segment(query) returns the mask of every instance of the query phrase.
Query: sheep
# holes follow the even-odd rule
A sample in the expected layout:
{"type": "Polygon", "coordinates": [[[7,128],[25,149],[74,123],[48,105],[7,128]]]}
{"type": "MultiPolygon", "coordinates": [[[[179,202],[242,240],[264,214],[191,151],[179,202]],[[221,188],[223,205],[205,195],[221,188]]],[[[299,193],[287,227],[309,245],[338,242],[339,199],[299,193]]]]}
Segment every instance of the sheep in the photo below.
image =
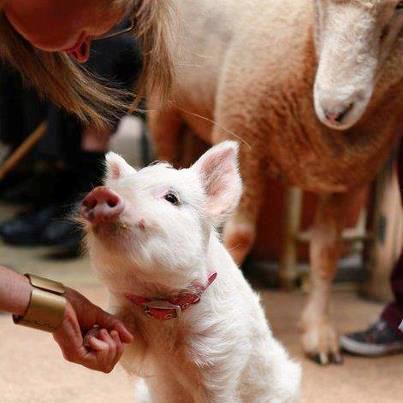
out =
{"type": "Polygon", "coordinates": [[[174,49],[176,82],[173,89],[171,102],[161,107],[154,100],[158,94],[150,93],[150,127],[159,159],[177,160],[176,150],[180,149],[180,129],[184,124],[210,144],[236,138],[240,141],[240,162],[244,191],[238,210],[224,228],[223,239],[235,260],[240,264],[251,249],[255,238],[256,223],[268,175],[276,176],[284,182],[318,194],[320,200],[312,230],[310,257],[312,290],[302,316],[302,342],[305,353],[323,364],[341,361],[337,333],[329,317],[330,293],[340,251],[345,212],[358,189],[370,182],[386,159],[395,141],[395,134],[403,109],[403,35],[400,31],[403,25],[403,2],[395,0],[202,0],[175,0],[181,22],[175,33],[176,41],[174,49]]]}

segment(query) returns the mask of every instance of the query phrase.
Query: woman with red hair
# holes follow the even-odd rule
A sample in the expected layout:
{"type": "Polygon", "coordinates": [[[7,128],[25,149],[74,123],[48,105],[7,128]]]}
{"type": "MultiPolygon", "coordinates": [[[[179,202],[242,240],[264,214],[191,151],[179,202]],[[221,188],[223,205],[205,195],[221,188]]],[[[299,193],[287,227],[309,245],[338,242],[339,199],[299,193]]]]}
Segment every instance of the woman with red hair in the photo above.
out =
{"type": "Polygon", "coordinates": [[[170,0],[35,0],[0,0],[0,57],[15,66],[40,93],[68,111],[75,113],[80,118],[102,126],[108,123],[108,119],[113,110],[125,107],[125,94],[99,84],[78,65],[88,60],[91,44],[95,41],[120,34],[119,25],[126,18],[132,22],[124,32],[132,31],[137,38],[143,54],[143,74],[139,82],[138,95],[144,94],[145,88],[159,88],[164,97],[168,92],[172,79],[169,30],[172,25],[172,9],[170,0]]]}
{"type": "MultiPolygon", "coordinates": [[[[54,103],[75,114],[85,123],[90,123],[99,127],[106,127],[113,119],[114,111],[127,107],[127,93],[102,85],[79,66],[88,60],[92,43],[97,40],[113,37],[131,31],[137,38],[143,52],[143,74],[137,94],[143,94],[145,89],[159,87],[163,94],[167,94],[171,81],[171,64],[168,40],[169,36],[170,0],[0,0],[0,58],[17,68],[28,83],[36,87],[40,94],[51,99],[54,103]],[[129,18],[130,24],[122,29],[121,21],[129,18]]],[[[0,265],[0,311],[12,313],[16,323],[52,332],[66,359],[96,370],[107,372],[111,371],[123,352],[123,344],[131,342],[132,336],[121,322],[94,305],[80,294],[56,282],[30,275],[22,276],[0,265]],[[85,343],[84,335],[90,330],[95,328],[96,332],[90,334],[85,343]]]]}

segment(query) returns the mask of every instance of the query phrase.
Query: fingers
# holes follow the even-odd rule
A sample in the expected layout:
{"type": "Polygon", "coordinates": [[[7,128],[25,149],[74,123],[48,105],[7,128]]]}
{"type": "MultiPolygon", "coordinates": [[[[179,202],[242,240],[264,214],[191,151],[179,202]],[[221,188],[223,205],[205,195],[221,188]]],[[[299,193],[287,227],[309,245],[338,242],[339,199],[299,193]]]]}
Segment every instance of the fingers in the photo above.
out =
{"type": "Polygon", "coordinates": [[[100,308],[97,317],[97,325],[110,331],[114,330],[118,332],[121,341],[127,344],[133,342],[133,336],[125,326],[122,322],[112,315],[109,314],[101,309],[100,308]]]}
{"type": "Polygon", "coordinates": [[[107,344],[107,350],[103,352],[100,353],[103,354],[103,358],[105,367],[105,372],[110,372],[120,358],[121,357],[117,355],[117,346],[114,340],[108,331],[104,329],[102,329],[100,333],[100,337],[103,342],[107,344]]]}
{"type": "Polygon", "coordinates": [[[124,325],[123,323],[115,319],[115,323],[114,327],[115,331],[119,334],[120,338],[120,339],[123,343],[130,344],[133,340],[133,336],[129,331],[124,325]]]}
{"type": "Polygon", "coordinates": [[[88,341],[88,347],[92,349],[93,351],[98,352],[103,352],[108,351],[109,347],[108,348],[108,344],[92,335],[87,339],[88,341]]]}
{"type": "Polygon", "coordinates": [[[66,360],[75,363],[80,364],[88,368],[107,373],[111,372],[123,354],[124,346],[117,331],[113,330],[109,333],[106,329],[92,328],[84,338],[81,343],[73,343],[72,336],[75,332],[70,330],[67,326],[59,332],[53,335],[60,347],[66,360]]]}
{"type": "Polygon", "coordinates": [[[100,330],[99,327],[95,326],[92,329],[88,330],[84,337],[84,346],[86,347],[90,347],[89,342],[90,337],[95,336],[93,337],[97,337],[99,333],[100,330]]]}
{"type": "Polygon", "coordinates": [[[123,343],[132,343],[133,337],[120,320],[109,314],[92,304],[78,293],[71,289],[66,307],[64,319],[62,325],[53,334],[55,340],[59,345],[66,360],[96,370],[108,373],[112,370],[121,357],[124,349],[123,343]],[[82,332],[88,330],[87,335],[83,338],[82,332]],[[70,300],[75,304],[73,305],[70,300]]]}
{"type": "Polygon", "coordinates": [[[118,357],[118,361],[119,360],[123,353],[124,349],[123,343],[122,342],[117,331],[113,330],[111,333],[111,335],[115,343],[116,347],[116,357],[118,357]]]}
{"type": "Polygon", "coordinates": [[[54,339],[59,345],[66,360],[74,362],[76,358],[82,351],[82,347],[83,341],[81,332],[79,324],[75,313],[73,309],[69,303],[66,306],[64,319],[61,325],[53,334],[54,339]]]}
{"type": "Polygon", "coordinates": [[[113,330],[110,334],[106,329],[101,329],[97,335],[98,336],[91,335],[88,339],[88,343],[89,347],[93,350],[95,357],[97,368],[101,371],[107,373],[111,372],[114,367],[121,357],[123,353],[124,349],[123,343],[120,339],[118,332],[113,330]]]}
{"type": "Polygon", "coordinates": [[[96,325],[109,331],[115,330],[119,333],[120,339],[123,343],[131,343],[133,340],[133,336],[120,320],[100,308],[92,303],[77,291],[72,289],[66,289],[66,297],[70,302],[74,308],[81,328],[85,330],[93,328],[96,325]]]}

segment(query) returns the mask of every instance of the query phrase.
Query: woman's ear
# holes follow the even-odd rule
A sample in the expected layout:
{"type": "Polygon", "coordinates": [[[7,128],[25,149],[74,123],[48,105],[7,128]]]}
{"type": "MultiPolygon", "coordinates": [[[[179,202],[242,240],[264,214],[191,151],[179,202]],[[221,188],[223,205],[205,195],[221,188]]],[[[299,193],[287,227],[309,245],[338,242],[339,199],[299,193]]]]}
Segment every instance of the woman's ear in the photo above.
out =
{"type": "Polygon", "coordinates": [[[117,154],[109,151],[106,155],[106,181],[111,180],[116,180],[126,176],[132,174],[136,173],[136,170],[127,163],[122,157],[117,154]]]}
{"type": "Polygon", "coordinates": [[[213,220],[215,225],[219,225],[223,223],[228,215],[232,213],[238,205],[242,192],[242,184],[238,167],[238,143],[231,141],[226,141],[213,147],[208,151],[193,165],[192,169],[196,170],[207,198],[207,212],[213,220]]]}

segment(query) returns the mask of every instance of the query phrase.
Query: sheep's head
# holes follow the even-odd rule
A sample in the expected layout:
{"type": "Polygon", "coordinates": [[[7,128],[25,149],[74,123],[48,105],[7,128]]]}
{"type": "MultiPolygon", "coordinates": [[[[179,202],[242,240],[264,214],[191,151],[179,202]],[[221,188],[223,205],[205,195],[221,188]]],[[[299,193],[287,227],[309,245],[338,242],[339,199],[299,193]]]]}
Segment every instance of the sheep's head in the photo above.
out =
{"type": "Polygon", "coordinates": [[[361,118],[367,107],[371,97],[380,72],[396,43],[403,26],[403,1],[399,0],[315,0],[316,24],[316,33],[315,37],[317,54],[319,63],[314,88],[314,95],[315,109],[318,117],[324,124],[332,128],[342,130],[350,128],[361,118]]]}

